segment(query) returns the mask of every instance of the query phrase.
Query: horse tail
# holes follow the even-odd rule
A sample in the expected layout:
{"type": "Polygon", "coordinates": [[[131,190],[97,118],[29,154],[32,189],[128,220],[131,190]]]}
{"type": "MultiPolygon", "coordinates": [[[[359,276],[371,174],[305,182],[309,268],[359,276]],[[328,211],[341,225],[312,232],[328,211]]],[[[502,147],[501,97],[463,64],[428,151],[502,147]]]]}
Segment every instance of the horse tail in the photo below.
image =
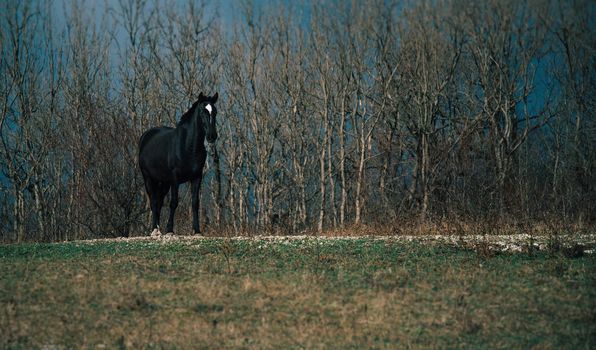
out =
{"type": "Polygon", "coordinates": [[[141,152],[147,142],[153,134],[157,131],[155,127],[144,132],[141,136],[139,140],[139,153],[141,152]]]}
{"type": "Polygon", "coordinates": [[[139,147],[138,152],[137,163],[140,167],[140,162],[141,154],[144,148],[147,143],[151,138],[154,135],[159,131],[159,128],[151,128],[143,133],[140,138],[139,141],[139,147]]]}

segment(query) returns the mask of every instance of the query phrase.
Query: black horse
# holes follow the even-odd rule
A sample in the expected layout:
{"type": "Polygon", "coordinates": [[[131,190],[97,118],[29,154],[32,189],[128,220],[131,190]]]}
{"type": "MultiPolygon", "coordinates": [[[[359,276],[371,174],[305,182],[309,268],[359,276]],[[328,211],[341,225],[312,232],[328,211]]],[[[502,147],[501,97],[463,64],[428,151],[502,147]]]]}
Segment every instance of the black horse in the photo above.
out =
{"type": "Polygon", "coordinates": [[[167,225],[167,233],[173,233],[174,216],[178,203],[178,189],[180,184],[192,180],[192,195],[193,229],[195,234],[200,234],[199,219],[199,196],[204,166],[207,154],[204,143],[205,138],[209,143],[213,143],[217,140],[216,121],[217,110],[215,107],[218,97],[217,93],[211,97],[205,96],[201,92],[198,99],[187,112],[183,114],[176,128],[162,127],[149,129],[141,136],[139,144],[139,164],[150,200],[152,215],[152,234],[160,234],[159,230],[160,214],[165,195],[171,188],[171,195],[169,219],[167,225]]]}

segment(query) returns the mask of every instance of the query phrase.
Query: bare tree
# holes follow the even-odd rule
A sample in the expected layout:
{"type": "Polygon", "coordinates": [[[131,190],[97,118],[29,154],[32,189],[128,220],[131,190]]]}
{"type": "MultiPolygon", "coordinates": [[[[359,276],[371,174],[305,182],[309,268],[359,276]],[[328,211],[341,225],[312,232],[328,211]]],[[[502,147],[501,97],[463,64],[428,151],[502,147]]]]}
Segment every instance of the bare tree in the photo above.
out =
{"type": "MultiPolygon", "coordinates": [[[[319,2],[266,4],[242,3],[237,23],[227,28],[206,2],[167,3],[157,0],[130,0],[89,5],[73,0],[58,9],[55,4],[35,1],[3,2],[0,11],[0,212],[4,240],[63,240],[100,236],[141,234],[147,230],[147,204],[136,163],[138,138],[149,126],[173,125],[200,92],[220,92],[218,147],[211,150],[203,185],[204,221],[214,221],[221,230],[243,231],[300,232],[366,224],[390,224],[394,219],[424,222],[442,219],[510,218],[516,220],[544,217],[547,212],[563,213],[565,219],[592,223],[596,169],[593,104],[596,43],[592,37],[595,7],[588,1],[425,1],[319,2]]],[[[182,214],[181,227],[190,227],[190,215],[182,214]]],[[[189,207],[190,196],[187,191],[180,201],[189,207]]]]}

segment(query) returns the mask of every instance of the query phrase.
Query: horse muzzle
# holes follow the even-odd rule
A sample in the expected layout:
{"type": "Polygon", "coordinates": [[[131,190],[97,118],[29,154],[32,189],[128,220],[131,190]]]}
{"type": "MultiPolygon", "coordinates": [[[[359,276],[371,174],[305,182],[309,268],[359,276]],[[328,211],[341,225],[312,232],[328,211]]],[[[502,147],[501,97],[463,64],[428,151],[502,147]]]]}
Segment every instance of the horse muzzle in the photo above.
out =
{"type": "Polygon", "coordinates": [[[214,143],[216,141],[218,137],[217,133],[208,133],[206,137],[207,142],[210,143],[214,143]]]}

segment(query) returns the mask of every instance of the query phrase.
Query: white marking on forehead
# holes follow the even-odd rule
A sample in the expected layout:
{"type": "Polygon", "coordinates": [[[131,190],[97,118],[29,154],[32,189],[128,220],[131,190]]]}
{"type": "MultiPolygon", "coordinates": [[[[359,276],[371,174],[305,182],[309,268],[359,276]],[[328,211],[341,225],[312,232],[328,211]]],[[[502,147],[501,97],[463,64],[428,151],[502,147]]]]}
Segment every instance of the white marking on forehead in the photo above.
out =
{"type": "Polygon", "coordinates": [[[212,106],[209,104],[207,104],[205,108],[206,108],[211,115],[212,112],[212,106]]]}

